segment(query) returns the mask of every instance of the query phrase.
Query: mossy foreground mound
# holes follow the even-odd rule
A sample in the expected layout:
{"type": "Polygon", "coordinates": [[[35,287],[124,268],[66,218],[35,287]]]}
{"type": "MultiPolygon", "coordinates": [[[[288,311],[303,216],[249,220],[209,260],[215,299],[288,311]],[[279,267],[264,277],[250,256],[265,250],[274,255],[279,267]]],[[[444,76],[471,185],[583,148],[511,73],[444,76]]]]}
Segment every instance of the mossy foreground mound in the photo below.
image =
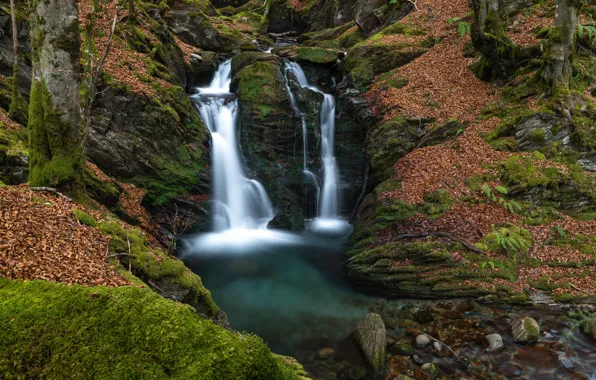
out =
{"type": "Polygon", "coordinates": [[[263,341],[254,335],[241,335],[223,328],[197,316],[189,306],[166,300],[150,290],[133,287],[114,288],[69,286],[39,281],[24,282],[0,279],[0,371],[5,379],[28,378],[69,379],[297,379],[301,368],[293,368],[271,353],[263,341]]]}

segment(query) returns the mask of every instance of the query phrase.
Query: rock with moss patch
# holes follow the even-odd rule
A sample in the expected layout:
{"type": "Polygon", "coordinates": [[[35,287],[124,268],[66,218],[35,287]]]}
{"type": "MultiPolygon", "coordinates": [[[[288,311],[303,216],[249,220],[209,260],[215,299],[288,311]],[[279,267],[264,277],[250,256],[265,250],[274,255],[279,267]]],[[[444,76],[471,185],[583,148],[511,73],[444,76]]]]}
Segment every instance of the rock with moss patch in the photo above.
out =
{"type": "Polygon", "coordinates": [[[380,315],[371,313],[365,316],[358,324],[352,335],[356,342],[359,348],[363,354],[371,375],[375,376],[383,374],[385,366],[386,342],[386,332],[384,323],[380,315]]]}
{"type": "Polygon", "coordinates": [[[511,326],[514,341],[517,343],[526,344],[530,344],[538,342],[540,335],[540,329],[538,324],[533,318],[527,317],[519,318],[512,321],[511,326]]]}
{"type": "Polygon", "coordinates": [[[426,363],[419,367],[416,371],[417,378],[426,379],[432,380],[437,378],[439,376],[440,372],[439,368],[434,364],[432,363],[426,363]]]}

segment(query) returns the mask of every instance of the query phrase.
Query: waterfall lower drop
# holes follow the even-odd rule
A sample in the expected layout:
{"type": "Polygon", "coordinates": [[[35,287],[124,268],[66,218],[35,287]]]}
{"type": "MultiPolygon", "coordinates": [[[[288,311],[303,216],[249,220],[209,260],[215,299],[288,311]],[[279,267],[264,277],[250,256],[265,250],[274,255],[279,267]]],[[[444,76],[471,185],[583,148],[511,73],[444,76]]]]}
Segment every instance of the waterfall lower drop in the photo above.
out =
{"type": "Polygon", "coordinates": [[[307,165],[308,143],[305,115],[300,111],[295,97],[290,88],[288,78],[286,78],[287,90],[294,108],[302,119],[304,147],[304,171],[307,176],[312,176],[318,188],[318,217],[310,225],[310,229],[317,232],[332,233],[344,233],[349,227],[347,222],[339,218],[340,210],[340,196],[338,187],[339,171],[334,153],[335,131],[335,118],[336,112],[335,99],[333,95],[325,93],[309,83],[301,66],[295,62],[287,62],[286,74],[291,72],[296,78],[300,86],[322,94],[324,98],[321,109],[321,159],[323,163],[323,174],[322,189],[316,180],[316,176],[309,171],[307,165]]]}
{"type": "Polygon", "coordinates": [[[222,231],[230,229],[265,229],[269,221],[273,219],[274,215],[272,204],[264,188],[258,181],[247,178],[242,166],[237,136],[237,127],[236,123],[238,103],[230,92],[231,74],[231,60],[228,60],[219,67],[209,87],[205,88],[198,88],[198,93],[193,99],[199,110],[201,116],[212,135],[213,160],[214,227],[216,231],[222,231]]]}

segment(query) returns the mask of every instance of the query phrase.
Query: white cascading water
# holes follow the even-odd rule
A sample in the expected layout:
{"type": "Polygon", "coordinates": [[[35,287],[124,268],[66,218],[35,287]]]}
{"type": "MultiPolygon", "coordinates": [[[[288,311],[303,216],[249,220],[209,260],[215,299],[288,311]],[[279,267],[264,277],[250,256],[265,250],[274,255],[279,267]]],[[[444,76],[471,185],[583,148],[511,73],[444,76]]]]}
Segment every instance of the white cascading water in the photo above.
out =
{"type": "MultiPolygon", "coordinates": [[[[308,88],[319,93],[323,94],[324,98],[321,110],[321,157],[323,164],[323,184],[320,192],[318,210],[319,218],[331,220],[339,218],[339,197],[338,184],[339,172],[334,153],[335,115],[335,100],[333,95],[326,94],[315,86],[310,85],[303,70],[299,64],[294,62],[288,62],[286,72],[291,72],[296,78],[300,86],[304,88],[308,88]]],[[[307,147],[308,147],[305,115],[300,112],[295,98],[288,84],[287,89],[293,106],[301,116],[303,125],[304,155],[304,171],[311,174],[306,166],[307,147]]]]}
{"type": "Polygon", "coordinates": [[[240,151],[237,136],[237,117],[238,103],[230,92],[231,74],[231,59],[220,65],[209,87],[205,88],[198,88],[198,94],[192,98],[212,136],[212,181],[214,201],[214,213],[213,217],[214,229],[218,231],[241,229],[265,229],[274,216],[273,207],[265,189],[258,181],[247,178],[242,165],[240,151]]]}

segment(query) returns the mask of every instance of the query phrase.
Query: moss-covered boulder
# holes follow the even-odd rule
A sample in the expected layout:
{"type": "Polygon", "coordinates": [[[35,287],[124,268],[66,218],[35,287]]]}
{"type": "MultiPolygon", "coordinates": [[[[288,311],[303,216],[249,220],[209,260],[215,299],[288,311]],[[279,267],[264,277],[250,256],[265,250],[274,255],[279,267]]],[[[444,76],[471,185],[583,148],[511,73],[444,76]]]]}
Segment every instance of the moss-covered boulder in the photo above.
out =
{"type": "Polygon", "coordinates": [[[527,344],[536,343],[540,338],[540,329],[538,323],[532,318],[526,317],[516,319],[511,323],[511,327],[514,341],[517,343],[527,344]]]}
{"type": "Polygon", "coordinates": [[[363,355],[370,373],[374,377],[382,375],[385,368],[386,352],[386,331],[384,323],[380,315],[371,313],[366,315],[358,324],[352,335],[363,355]]]}
{"type": "Polygon", "coordinates": [[[335,63],[340,58],[337,49],[328,49],[317,47],[294,46],[290,48],[277,48],[273,50],[274,53],[295,61],[306,61],[319,64],[324,64],[335,63]]]}
{"type": "Polygon", "coordinates": [[[210,293],[203,285],[200,277],[190,271],[181,260],[168,256],[161,248],[150,246],[146,239],[145,233],[135,228],[126,230],[116,220],[98,223],[97,227],[105,234],[112,237],[110,245],[110,252],[119,258],[121,264],[130,269],[135,276],[164,297],[190,305],[199,313],[215,319],[223,319],[222,322],[226,323],[225,318],[213,301],[210,293]]]}
{"type": "Polygon", "coordinates": [[[355,87],[361,89],[365,89],[373,80],[375,76],[389,71],[397,67],[405,65],[428,51],[428,47],[423,44],[396,44],[374,43],[372,44],[362,44],[355,47],[349,51],[341,66],[355,87]]]}
{"type": "Polygon", "coordinates": [[[197,315],[187,306],[164,299],[150,290],[133,287],[114,288],[69,286],[40,281],[23,282],[0,279],[0,369],[6,378],[102,379],[125,378],[149,378],[153,379],[186,378],[219,379],[230,377],[237,379],[298,379],[303,372],[272,354],[262,340],[253,335],[242,335],[225,329],[197,315]]]}

